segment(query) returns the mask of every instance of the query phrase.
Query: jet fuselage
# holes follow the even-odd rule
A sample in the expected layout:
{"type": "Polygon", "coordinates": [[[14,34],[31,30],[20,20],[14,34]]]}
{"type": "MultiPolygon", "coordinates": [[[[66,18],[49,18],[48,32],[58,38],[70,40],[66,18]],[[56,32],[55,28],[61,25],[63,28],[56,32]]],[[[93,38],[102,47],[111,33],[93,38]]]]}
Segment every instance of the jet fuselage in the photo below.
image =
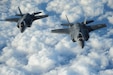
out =
{"type": "Polygon", "coordinates": [[[70,32],[71,38],[73,42],[78,42],[78,45],[79,43],[82,48],[84,47],[84,41],[87,41],[89,38],[89,33],[87,27],[85,25],[78,23],[76,25],[70,26],[70,32]]]}
{"type": "Polygon", "coordinates": [[[34,20],[34,16],[29,14],[29,13],[25,14],[19,19],[19,20],[17,24],[17,27],[21,29],[20,30],[21,32],[25,32],[24,31],[27,27],[31,27],[32,23],[34,20]]]}

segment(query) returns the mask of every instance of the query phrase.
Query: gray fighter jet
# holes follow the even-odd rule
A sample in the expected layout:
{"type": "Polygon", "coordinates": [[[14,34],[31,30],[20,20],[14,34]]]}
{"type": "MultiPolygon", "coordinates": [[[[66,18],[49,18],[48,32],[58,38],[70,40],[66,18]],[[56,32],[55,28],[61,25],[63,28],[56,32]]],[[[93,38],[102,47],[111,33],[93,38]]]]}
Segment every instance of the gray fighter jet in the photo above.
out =
{"type": "Polygon", "coordinates": [[[70,35],[73,42],[77,42],[80,46],[82,49],[84,46],[84,42],[88,40],[89,38],[89,34],[90,32],[101,28],[106,27],[106,25],[104,24],[99,24],[88,26],[86,25],[93,22],[94,22],[94,20],[90,20],[86,21],[86,19],[84,22],[73,24],[75,23],[70,23],[67,17],[66,15],[66,17],[68,21],[68,23],[66,24],[60,24],[64,26],[69,26],[69,28],[61,29],[59,29],[51,30],[52,33],[56,33],[65,34],[69,34],[70,35]]]}
{"type": "Polygon", "coordinates": [[[33,22],[34,21],[38,19],[42,19],[43,18],[48,17],[48,15],[38,15],[38,16],[36,15],[42,13],[40,12],[35,12],[31,14],[28,13],[24,14],[22,13],[19,7],[18,8],[18,9],[20,13],[21,14],[17,14],[14,16],[12,16],[3,20],[0,21],[8,21],[13,22],[17,22],[17,27],[20,29],[21,33],[24,32],[27,27],[31,27],[31,26],[33,22]]]}

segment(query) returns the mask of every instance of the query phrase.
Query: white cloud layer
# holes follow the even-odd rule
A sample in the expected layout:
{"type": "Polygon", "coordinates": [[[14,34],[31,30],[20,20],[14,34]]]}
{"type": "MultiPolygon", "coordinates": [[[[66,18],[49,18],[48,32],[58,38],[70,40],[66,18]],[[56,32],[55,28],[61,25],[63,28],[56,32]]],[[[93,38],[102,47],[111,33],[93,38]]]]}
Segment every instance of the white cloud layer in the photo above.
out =
{"type": "MultiPolygon", "coordinates": [[[[106,3],[108,7],[112,9],[113,5],[112,0],[71,0],[73,1],[67,0],[37,0],[21,0],[23,1],[17,0],[2,0],[0,3],[0,8],[2,8],[2,10],[0,10],[0,17],[3,18],[9,16],[9,14],[15,14],[15,11],[17,11],[17,6],[21,6],[20,7],[23,13],[30,12],[31,14],[34,10],[39,11],[45,11],[42,9],[40,10],[37,6],[44,3],[47,4],[47,7],[44,7],[49,14],[53,12],[55,12],[59,14],[55,16],[50,16],[47,18],[43,19],[33,22],[33,24],[31,28],[26,29],[24,33],[20,33],[18,28],[16,27],[16,23],[4,22],[0,22],[0,75],[113,75],[113,39],[111,38],[113,33],[112,29],[109,28],[107,33],[103,35],[100,35],[98,31],[98,33],[92,32],[89,40],[85,43],[85,48],[80,50],[79,46],[71,41],[69,36],[65,35],[54,34],[50,33],[51,28],[52,29],[61,27],[60,25],[56,25],[56,24],[60,24],[60,19],[56,18],[61,16],[61,20],[65,20],[65,14],[68,15],[70,21],[72,22],[76,21],[82,17],[83,19],[84,13],[89,17],[92,18],[96,17],[101,21],[106,18],[108,24],[109,23],[113,24],[112,19],[113,21],[113,16],[111,11],[105,11],[105,5],[106,3]],[[8,12],[6,13],[3,12],[8,12]]],[[[100,30],[104,31],[103,29],[100,30]]]]}
{"type": "Polygon", "coordinates": [[[55,11],[57,13],[61,13],[60,17],[62,18],[60,19],[65,19],[65,15],[68,15],[70,20],[72,21],[72,22],[77,20],[78,19],[82,16],[93,17],[97,16],[103,13],[104,8],[104,4],[105,2],[101,0],[97,1],[98,0],[85,0],[87,1],[83,0],[71,0],[73,1],[67,0],[54,0],[49,3],[48,4],[47,10],[50,11],[55,11]]]}

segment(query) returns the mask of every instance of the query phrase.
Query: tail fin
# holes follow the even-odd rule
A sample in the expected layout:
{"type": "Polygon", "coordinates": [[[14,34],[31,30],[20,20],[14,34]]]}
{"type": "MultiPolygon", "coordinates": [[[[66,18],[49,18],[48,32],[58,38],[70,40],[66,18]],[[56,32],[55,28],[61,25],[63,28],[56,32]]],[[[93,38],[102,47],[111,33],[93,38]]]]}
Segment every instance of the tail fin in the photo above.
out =
{"type": "Polygon", "coordinates": [[[70,23],[68,17],[66,15],[67,22],[68,20],[68,25],[71,26],[74,24],[70,23]]]}
{"type": "Polygon", "coordinates": [[[21,17],[23,15],[19,7],[18,8],[18,9],[20,13],[21,17]]]}
{"type": "Polygon", "coordinates": [[[87,23],[86,18],[87,20],[87,16],[86,15],[83,23],[84,24],[86,25],[87,23]]]}
{"type": "Polygon", "coordinates": [[[84,25],[91,23],[95,21],[93,20],[88,20],[81,23],[84,24],[86,24],[84,25]]]}
{"type": "Polygon", "coordinates": [[[87,15],[85,15],[85,16],[84,22],[81,23],[85,25],[93,22],[95,21],[93,20],[87,20],[87,15]]]}

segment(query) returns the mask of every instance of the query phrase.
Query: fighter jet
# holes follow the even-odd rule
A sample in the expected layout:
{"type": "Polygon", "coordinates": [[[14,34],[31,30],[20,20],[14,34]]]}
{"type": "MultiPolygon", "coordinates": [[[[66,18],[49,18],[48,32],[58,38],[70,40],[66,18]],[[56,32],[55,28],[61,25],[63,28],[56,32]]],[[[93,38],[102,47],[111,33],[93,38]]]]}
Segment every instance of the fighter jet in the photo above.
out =
{"type": "Polygon", "coordinates": [[[17,26],[20,30],[22,34],[23,33],[27,27],[31,27],[32,23],[33,23],[33,21],[47,17],[49,16],[47,15],[38,15],[37,17],[37,14],[43,13],[41,12],[35,12],[31,14],[29,13],[23,14],[18,6],[18,9],[20,13],[21,14],[17,14],[15,15],[10,17],[0,21],[8,21],[13,22],[17,22],[17,26]]]}
{"type": "Polygon", "coordinates": [[[106,24],[102,24],[90,25],[90,26],[86,24],[89,24],[95,21],[93,20],[86,20],[88,21],[84,20],[86,21],[79,23],[70,23],[67,17],[66,15],[66,17],[68,21],[68,23],[66,24],[60,24],[64,26],[69,26],[69,28],[59,29],[51,30],[52,33],[56,33],[65,34],[69,34],[71,36],[71,40],[74,42],[77,42],[80,46],[82,49],[84,46],[85,41],[87,41],[88,40],[90,36],[89,35],[90,32],[101,28],[106,27],[106,24]]]}

